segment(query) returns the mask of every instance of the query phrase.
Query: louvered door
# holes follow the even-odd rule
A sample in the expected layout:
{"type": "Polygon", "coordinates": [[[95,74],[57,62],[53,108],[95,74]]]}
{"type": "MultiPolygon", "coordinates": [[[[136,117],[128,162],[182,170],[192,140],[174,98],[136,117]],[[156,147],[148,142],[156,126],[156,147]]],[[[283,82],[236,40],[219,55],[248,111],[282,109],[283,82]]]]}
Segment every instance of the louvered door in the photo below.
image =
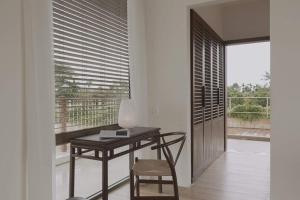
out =
{"type": "Polygon", "coordinates": [[[201,174],[224,150],[224,140],[225,136],[224,125],[224,113],[225,115],[224,103],[224,45],[222,41],[204,21],[193,11],[191,11],[191,89],[192,96],[191,100],[192,122],[191,126],[192,128],[192,177],[195,181],[201,174]]]}
{"type": "Polygon", "coordinates": [[[192,146],[193,157],[193,161],[192,166],[194,170],[193,173],[195,177],[199,177],[205,167],[202,164],[204,160],[204,137],[203,133],[204,111],[204,103],[205,105],[204,98],[204,62],[205,58],[204,56],[205,48],[205,44],[204,33],[203,28],[199,22],[192,17],[192,21],[191,22],[192,26],[191,37],[193,42],[191,44],[191,56],[192,60],[191,61],[193,66],[191,70],[192,86],[192,125],[194,142],[192,146]]]}

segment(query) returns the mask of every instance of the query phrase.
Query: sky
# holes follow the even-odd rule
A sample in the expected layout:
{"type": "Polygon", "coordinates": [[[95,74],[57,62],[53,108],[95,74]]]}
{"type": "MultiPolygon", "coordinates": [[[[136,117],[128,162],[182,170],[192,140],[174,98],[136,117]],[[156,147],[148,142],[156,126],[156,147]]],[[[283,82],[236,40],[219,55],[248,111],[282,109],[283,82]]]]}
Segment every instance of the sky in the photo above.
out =
{"type": "Polygon", "coordinates": [[[227,46],[226,52],[227,56],[226,58],[227,74],[227,86],[234,84],[232,83],[236,83],[243,84],[241,83],[249,84],[247,83],[264,85],[265,81],[262,80],[264,75],[266,71],[270,72],[270,42],[260,42],[258,43],[245,44],[239,45],[235,45],[227,46]]]}

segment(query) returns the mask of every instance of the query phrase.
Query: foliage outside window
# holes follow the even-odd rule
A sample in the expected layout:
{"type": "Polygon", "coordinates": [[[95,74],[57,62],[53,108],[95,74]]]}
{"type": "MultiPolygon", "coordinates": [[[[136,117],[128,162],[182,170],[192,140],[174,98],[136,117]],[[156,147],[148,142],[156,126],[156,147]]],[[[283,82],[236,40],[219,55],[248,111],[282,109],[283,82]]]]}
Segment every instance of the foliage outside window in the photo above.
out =
{"type": "Polygon", "coordinates": [[[263,119],[269,119],[271,111],[270,106],[270,75],[267,71],[262,79],[266,81],[264,86],[259,85],[245,84],[240,85],[235,83],[227,88],[228,96],[229,98],[228,103],[228,107],[229,117],[236,118],[246,121],[253,121],[263,119]]]}

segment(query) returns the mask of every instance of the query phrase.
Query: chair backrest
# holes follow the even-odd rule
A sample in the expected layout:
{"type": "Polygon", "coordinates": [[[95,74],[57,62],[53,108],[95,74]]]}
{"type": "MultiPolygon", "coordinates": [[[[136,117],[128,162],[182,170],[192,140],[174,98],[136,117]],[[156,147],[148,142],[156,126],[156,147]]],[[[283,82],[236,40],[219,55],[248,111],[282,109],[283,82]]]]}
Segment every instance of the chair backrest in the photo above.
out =
{"type": "Polygon", "coordinates": [[[165,157],[169,163],[175,167],[176,164],[178,160],[184,145],[186,138],[186,134],[183,132],[172,132],[168,133],[161,134],[158,136],[157,137],[162,140],[162,144],[158,145],[151,147],[152,150],[158,149],[162,149],[165,157]],[[180,143],[180,145],[176,155],[175,160],[174,159],[173,155],[169,147],[170,146],[175,144],[179,143],[180,143]],[[173,137],[171,138],[177,137],[167,142],[166,139],[168,137],[173,137]]]}

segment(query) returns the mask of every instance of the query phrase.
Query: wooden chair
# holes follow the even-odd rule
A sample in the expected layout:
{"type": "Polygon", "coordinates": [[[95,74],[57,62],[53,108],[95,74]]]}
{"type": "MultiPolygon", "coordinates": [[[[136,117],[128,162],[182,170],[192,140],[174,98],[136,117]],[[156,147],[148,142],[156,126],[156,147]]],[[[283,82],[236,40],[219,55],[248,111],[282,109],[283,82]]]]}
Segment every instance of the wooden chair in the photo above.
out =
{"type": "Polygon", "coordinates": [[[174,132],[170,133],[165,133],[158,136],[162,141],[161,145],[157,145],[150,148],[153,150],[158,149],[162,149],[164,155],[167,160],[140,160],[136,158],[136,162],[130,172],[130,196],[131,200],[179,200],[178,188],[177,179],[175,168],[175,166],[178,160],[184,144],[186,137],[185,133],[181,132],[174,132]],[[153,184],[172,184],[174,189],[174,196],[140,196],[140,183],[153,184]],[[162,180],[160,179],[156,180],[152,180],[140,179],[140,176],[148,176],[160,177],[167,176],[172,177],[172,180],[162,180]],[[174,161],[173,155],[169,147],[170,146],[179,143],[180,145],[175,159],[174,161]],[[170,141],[166,142],[166,137],[175,137],[177,138],[170,141]],[[134,177],[136,177],[136,184],[134,184],[134,177]],[[136,197],[135,194],[135,188],[136,190],[136,197]]]}

